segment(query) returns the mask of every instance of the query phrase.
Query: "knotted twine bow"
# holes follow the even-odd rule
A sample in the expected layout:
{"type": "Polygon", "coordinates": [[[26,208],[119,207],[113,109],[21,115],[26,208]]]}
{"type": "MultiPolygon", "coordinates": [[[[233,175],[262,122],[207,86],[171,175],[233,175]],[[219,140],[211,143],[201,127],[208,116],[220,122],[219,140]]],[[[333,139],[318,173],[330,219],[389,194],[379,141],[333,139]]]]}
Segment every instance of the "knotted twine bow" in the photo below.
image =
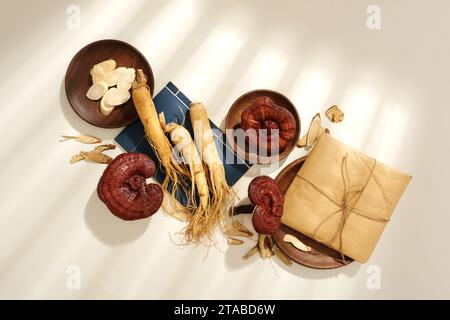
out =
{"type": "Polygon", "coordinates": [[[339,237],[339,252],[342,258],[342,261],[346,264],[345,257],[343,251],[343,232],[348,218],[352,213],[370,220],[383,223],[387,223],[390,219],[376,217],[360,211],[355,208],[370,180],[372,176],[377,163],[375,159],[371,167],[369,167],[370,171],[366,180],[362,187],[355,190],[351,190],[356,187],[351,185],[350,177],[348,171],[347,165],[348,153],[342,159],[340,171],[344,189],[343,196],[341,202],[337,201],[319,188],[312,182],[297,174],[297,177],[306,182],[321,194],[337,206],[340,208],[329,215],[318,225],[313,233],[313,238],[318,241],[325,244],[330,247],[337,237],[339,237]],[[317,234],[321,227],[329,220],[337,214],[340,214],[340,222],[333,236],[329,241],[318,239],[317,234]]]}

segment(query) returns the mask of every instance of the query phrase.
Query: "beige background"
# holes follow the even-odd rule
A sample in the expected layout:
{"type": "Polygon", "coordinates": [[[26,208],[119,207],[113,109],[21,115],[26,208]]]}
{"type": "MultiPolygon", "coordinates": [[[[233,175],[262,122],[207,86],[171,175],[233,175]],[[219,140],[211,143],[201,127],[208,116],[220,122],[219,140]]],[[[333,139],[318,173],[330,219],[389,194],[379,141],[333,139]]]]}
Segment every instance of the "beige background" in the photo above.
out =
{"type": "MultiPolygon", "coordinates": [[[[0,95],[1,161],[0,172],[0,298],[405,298],[450,298],[450,249],[448,188],[450,153],[448,135],[450,114],[448,102],[450,65],[449,24],[450,3],[446,1],[362,1],[236,1],[187,1],[171,0],[143,1],[21,1],[3,2],[0,17],[0,71],[0,95]],[[84,147],[74,141],[59,143],[59,135],[80,132],[94,134],[109,141],[121,130],[99,130],[81,121],[68,106],[62,85],[66,68],[73,55],[85,44],[103,38],[123,39],[138,47],[148,59],[154,71],[158,92],[170,79],[191,98],[204,101],[215,123],[221,123],[231,103],[241,94],[254,88],[270,88],[287,94],[298,108],[305,129],[314,113],[323,111],[332,104],[340,104],[346,113],[346,120],[340,125],[329,125],[334,136],[389,164],[412,174],[414,178],[369,262],[364,265],[356,263],[338,270],[318,271],[296,265],[289,269],[276,261],[263,261],[255,257],[245,263],[240,257],[253,244],[229,248],[221,242],[218,250],[211,250],[206,260],[204,248],[179,248],[169,239],[183,226],[160,212],[146,221],[122,222],[111,215],[97,198],[95,188],[104,166],[86,163],[68,165],[69,157],[84,147]],[[372,4],[381,7],[381,30],[368,30],[366,8],[372,4]],[[81,29],[68,29],[66,9],[72,3],[81,8],[81,29]],[[71,264],[81,269],[81,290],[68,290],[66,283],[71,264]],[[370,290],[366,284],[371,270],[381,271],[381,290],[370,290]]],[[[259,173],[254,170],[235,187],[242,197],[251,176],[259,173]]],[[[297,149],[283,165],[304,154],[297,149]]]]}

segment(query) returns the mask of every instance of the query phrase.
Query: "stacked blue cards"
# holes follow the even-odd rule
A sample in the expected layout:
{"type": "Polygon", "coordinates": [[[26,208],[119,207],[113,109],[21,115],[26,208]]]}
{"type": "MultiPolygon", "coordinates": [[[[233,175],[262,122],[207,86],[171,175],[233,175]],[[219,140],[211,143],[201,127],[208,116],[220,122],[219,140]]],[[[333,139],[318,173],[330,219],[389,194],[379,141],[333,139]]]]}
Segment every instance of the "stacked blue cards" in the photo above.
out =
{"type": "MultiPolygon", "coordinates": [[[[193,138],[193,132],[189,114],[189,106],[191,102],[173,83],[169,82],[153,99],[157,112],[164,112],[166,123],[175,122],[181,125],[184,120],[184,127],[190,132],[193,138]]],[[[216,141],[216,146],[224,166],[226,178],[228,185],[233,186],[248,170],[252,166],[249,162],[235,154],[227,141],[226,136],[214,123],[210,121],[210,125],[213,130],[216,141]]],[[[165,175],[162,167],[161,169],[156,155],[146,139],[144,129],[139,119],[126,127],[114,140],[128,152],[135,152],[147,154],[153,159],[158,168],[154,177],[159,183],[163,182],[165,175]]],[[[180,203],[186,204],[186,199],[183,192],[178,192],[177,197],[180,203]]]]}

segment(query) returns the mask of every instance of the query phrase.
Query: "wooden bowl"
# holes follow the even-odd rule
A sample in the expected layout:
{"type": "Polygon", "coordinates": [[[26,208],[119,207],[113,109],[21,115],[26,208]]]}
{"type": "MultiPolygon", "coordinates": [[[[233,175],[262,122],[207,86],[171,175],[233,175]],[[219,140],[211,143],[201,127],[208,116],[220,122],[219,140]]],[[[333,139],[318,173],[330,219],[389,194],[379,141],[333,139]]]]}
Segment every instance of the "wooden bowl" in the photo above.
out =
{"type": "MultiPolygon", "coordinates": [[[[339,268],[354,261],[351,258],[345,257],[345,263],[342,259],[340,253],[304,235],[292,229],[285,225],[281,224],[279,229],[274,233],[273,238],[278,248],[294,261],[305,266],[318,269],[328,269],[339,268]],[[313,249],[307,253],[296,248],[291,244],[282,240],[287,233],[293,235],[313,249]]],[[[305,161],[306,157],[303,157],[294,161],[287,166],[279,173],[275,179],[282,193],[285,194],[285,193],[296,175],[305,161]]]]}
{"type": "Polygon", "coordinates": [[[301,124],[299,115],[295,107],[287,97],[280,93],[271,90],[263,89],[248,92],[239,97],[231,106],[228,112],[225,123],[226,135],[229,145],[233,147],[233,151],[248,161],[255,162],[259,164],[268,164],[280,161],[287,157],[295,147],[300,135],[300,128],[301,124]],[[294,117],[296,124],[296,129],[295,136],[289,146],[280,152],[280,154],[273,156],[263,156],[252,154],[238,146],[232,132],[240,127],[241,121],[241,116],[245,109],[246,109],[252,105],[256,98],[261,97],[262,96],[266,96],[273,100],[275,104],[288,110],[294,117]]]}
{"type": "Polygon", "coordinates": [[[100,110],[100,101],[92,101],[85,96],[88,89],[92,84],[90,73],[91,68],[98,63],[108,59],[113,59],[117,62],[117,67],[131,67],[137,69],[142,68],[148,79],[148,85],[153,96],[154,88],[154,79],[152,70],[148,62],[142,54],[133,46],[123,41],[107,39],[109,40],[100,40],[87,45],[76,54],[71,61],[67,69],[65,77],[65,89],[68,100],[72,108],[82,119],[95,126],[105,128],[117,128],[125,126],[137,119],[138,115],[135,109],[132,99],[128,100],[125,104],[115,107],[111,114],[107,116],[103,115],[100,110]]]}

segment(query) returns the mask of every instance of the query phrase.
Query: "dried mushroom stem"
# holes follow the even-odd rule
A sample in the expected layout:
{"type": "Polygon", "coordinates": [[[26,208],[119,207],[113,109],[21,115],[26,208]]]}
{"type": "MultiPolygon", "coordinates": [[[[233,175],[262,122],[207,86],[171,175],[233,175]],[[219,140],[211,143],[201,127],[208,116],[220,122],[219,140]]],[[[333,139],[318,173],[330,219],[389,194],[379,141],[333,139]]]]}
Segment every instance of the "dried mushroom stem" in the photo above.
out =
{"type": "Polygon", "coordinates": [[[230,245],[241,245],[245,242],[244,241],[236,238],[230,237],[228,237],[227,241],[229,246],[230,245]]]}
{"type": "Polygon", "coordinates": [[[253,256],[254,255],[258,252],[259,252],[259,248],[258,245],[256,245],[250,249],[243,257],[244,260],[246,260],[253,256]]]}
{"type": "Polygon", "coordinates": [[[292,267],[292,260],[278,248],[279,247],[274,246],[273,251],[275,255],[276,256],[286,265],[290,267],[291,265],[292,267]]]}
{"type": "Polygon", "coordinates": [[[272,250],[273,246],[273,241],[270,235],[259,234],[258,245],[260,254],[263,259],[267,259],[272,257],[274,253],[273,252],[272,250]]]}

